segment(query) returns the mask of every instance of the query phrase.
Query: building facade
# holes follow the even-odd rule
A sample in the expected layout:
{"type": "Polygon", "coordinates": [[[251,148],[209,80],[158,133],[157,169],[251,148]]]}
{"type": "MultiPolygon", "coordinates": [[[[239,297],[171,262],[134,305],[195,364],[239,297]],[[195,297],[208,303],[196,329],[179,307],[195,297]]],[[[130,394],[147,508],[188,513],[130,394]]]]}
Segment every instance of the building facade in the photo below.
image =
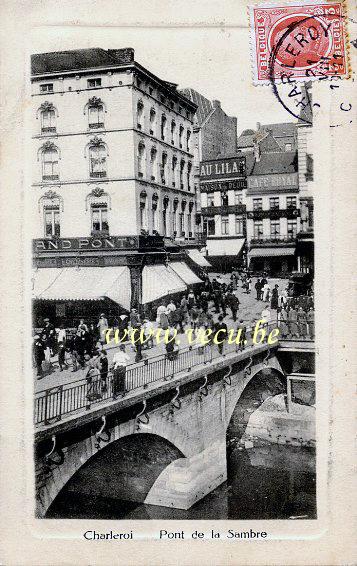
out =
{"type": "Polygon", "coordinates": [[[58,53],[33,56],[32,83],[34,147],[33,184],[37,199],[47,201],[46,192],[56,193],[58,202],[52,195],[52,212],[48,212],[44,201],[38,206],[34,237],[38,238],[53,235],[64,237],[90,236],[99,233],[117,235],[136,235],[144,233],[184,238],[194,238],[195,197],[194,193],[192,140],[193,118],[196,106],[177,91],[176,85],[160,80],[134,61],[133,49],[111,50],[90,49],[62,54],[66,69],[62,69],[58,53]]]}
{"type": "Polygon", "coordinates": [[[90,49],[32,55],[33,174],[33,212],[34,261],[36,268],[63,268],[99,266],[127,266],[131,274],[125,283],[131,287],[131,298],[125,301],[125,308],[142,303],[145,292],[148,298],[143,277],[144,264],[167,262],[171,253],[179,252],[173,242],[194,240],[196,228],[196,202],[193,165],[193,120],[197,105],[177,91],[177,85],[160,79],[135,61],[133,48],[113,50],[90,49]]]}
{"type": "Polygon", "coordinates": [[[255,152],[253,164],[249,172],[247,183],[246,200],[248,255],[248,267],[256,272],[266,272],[270,274],[283,275],[290,273],[296,269],[296,240],[300,225],[298,169],[297,151],[285,151],[261,153],[258,145],[255,152]]]}
{"type": "Polygon", "coordinates": [[[232,268],[244,265],[246,230],[246,189],[247,185],[246,172],[246,160],[244,156],[206,161],[200,162],[200,178],[201,210],[203,221],[203,229],[206,236],[206,247],[208,259],[213,266],[224,271],[230,270],[232,268]]]}
{"type": "MultiPolygon", "coordinates": [[[[197,105],[197,110],[194,116],[193,133],[194,139],[194,171],[197,200],[197,209],[198,231],[200,240],[203,246],[206,241],[208,225],[212,226],[212,215],[207,213],[206,188],[204,188],[201,196],[201,183],[205,183],[208,179],[205,175],[201,176],[201,165],[207,162],[212,162],[236,156],[237,152],[237,117],[232,117],[227,115],[222,108],[219,100],[215,100],[211,101],[195,90],[191,88],[187,88],[180,91],[187,97],[197,105]]],[[[222,250],[222,265],[224,265],[226,258],[225,250],[222,250]]],[[[216,255],[212,262],[215,263],[216,255]]],[[[219,230],[217,224],[217,235],[219,230]]],[[[217,198],[220,203],[220,198],[217,198]]]]}

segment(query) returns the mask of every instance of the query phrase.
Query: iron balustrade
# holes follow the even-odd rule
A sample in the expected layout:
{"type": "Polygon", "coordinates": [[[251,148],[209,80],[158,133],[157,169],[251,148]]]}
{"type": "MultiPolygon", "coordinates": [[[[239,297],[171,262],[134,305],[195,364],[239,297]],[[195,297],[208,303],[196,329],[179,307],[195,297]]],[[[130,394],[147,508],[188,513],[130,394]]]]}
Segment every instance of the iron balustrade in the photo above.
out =
{"type": "MultiPolygon", "coordinates": [[[[110,370],[105,378],[98,376],[79,379],[74,382],[58,385],[36,393],[35,398],[34,416],[35,426],[52,424],[73,413],[82,410],[88,411],[93,405],[103,401],[114,400],[115,387],[113,374],[110,370]]],[[[223,360],[226,354],[243,352],[249,345],[242,346],[234,342],[230,344],[225,340],[222,355],[216,345],[201,346],[197,345],[182,349],[170,354],[161,354],[127,366],[125,376],[125,394],[141,388],[145,389],[151,384],[162,380],[167,381],[173,379],[175,375],[188,371],[199,366],[204,366],[219,358],[223,360]]],[[[267,334],[276,327],[276,323],[270,323],[267,330],[267,334]]],[[[254,344],[250,343],[250,346],[254,348],[254,344]]]]}

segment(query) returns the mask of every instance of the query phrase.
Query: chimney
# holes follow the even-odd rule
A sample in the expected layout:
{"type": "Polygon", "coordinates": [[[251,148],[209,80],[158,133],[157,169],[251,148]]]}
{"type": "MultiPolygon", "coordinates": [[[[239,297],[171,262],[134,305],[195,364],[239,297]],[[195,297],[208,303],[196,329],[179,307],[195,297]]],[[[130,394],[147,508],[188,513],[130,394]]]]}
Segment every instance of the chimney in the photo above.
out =
{"type": "Polygon", "coordinates": [[[257,140],[254,140],[254,155],[256,162],[259,162],[260,160],[261,154],[260,150],[260,146],[257,140]]]}
{"type": "Polygon", "coordinates": [[[108,50],[108,54],[111,59],[117,63],[129,63],[134,61],[134,53],[135,53],[133,48],[124,48],[122,49],[110,49],[108,50]]]}
{"type": "Polygon", "coordinates": [[[214,108],[220,108],[221,106],[221,102],[218,100],[213,100],[212,103],[214,108]]]}
{"type": "Polygon", "coordinates": [[[259,122],[258,121],[256,127],[257,131],[260,131],[261,129],[261,123],[259,122]]]}

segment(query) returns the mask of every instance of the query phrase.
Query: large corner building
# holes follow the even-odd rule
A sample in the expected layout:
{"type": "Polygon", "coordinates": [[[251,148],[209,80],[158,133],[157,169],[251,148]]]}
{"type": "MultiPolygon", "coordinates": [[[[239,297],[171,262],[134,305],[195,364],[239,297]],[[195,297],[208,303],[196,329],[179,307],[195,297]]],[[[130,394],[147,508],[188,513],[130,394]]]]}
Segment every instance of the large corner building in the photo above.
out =
{"type": "Polygon", "coordinates": [[[177,85],[159,78],[136,62],[132,48],[109,50],[97,48],[32,55],[33,175],[34,296],[41,316],[45,312],[65,320],[70,313],[85,314],[85,301],[108,299],[128,310],[131,306],[148,305],[165,295],[183,291],[190,285],[200,281],[186,265],[179,243],[195,243],[196,225],[196,200],[193,165],[193,123],[197,105],[177,89],[177,85]]]}

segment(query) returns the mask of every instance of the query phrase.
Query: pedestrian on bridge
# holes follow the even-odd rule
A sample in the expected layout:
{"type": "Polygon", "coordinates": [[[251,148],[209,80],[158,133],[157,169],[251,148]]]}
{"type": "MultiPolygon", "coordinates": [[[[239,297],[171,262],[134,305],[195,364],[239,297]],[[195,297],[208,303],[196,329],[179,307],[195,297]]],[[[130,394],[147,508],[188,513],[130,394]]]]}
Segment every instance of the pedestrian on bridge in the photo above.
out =
{"type": "Polygon", "coordinates": [[[218,344],[217,344],[219,352],[222,356],[224,347],[224,342],[227,337],[227,325],[224,323],[222,314],[218,316],[218,321],[215,326],[214,328],[214,332],[218,344]]]}
{"type": "Polygon", "coordinates": [[[37,372],[37,376],[40,380],[43,376],[42,362],[45,360],[44,345],[39,335],[35,335],[34,337],[33,350],[34,361],[35,361],[37,372]]]}
{"type": "Polygon", "coordinates": [[[228,303],[230,308],[232,312],[232,317],[234,322],[236,322],[237,318],[237,313],[239,309],[240,302],[236,294],[236,293],[233,292],[228,295],[228,303]]]}
{"type": "Polygon", "coordinates": [[[245,343],[246,339],[246,333],[247,329],[243,319],[240,319],[238,329],[237,327],[237,331],[240,330],[241,330],[239,343],[239,350],[244,350],[244,349],[246,345],[245,343]]]}
{"type": "Polygon", "coordinates": [[[256,299],[259,300],[261,300],[262,289],[262,285],[260,279],[258,278],[255,284],[256,295],[256,299]]]}
{"type": "Polygon", "coordinates": [[[272,289],[271,298],[271,309],[276,310],[278,309],[279,303],[279,291],[278,293],[279,285],[277,284],[275,284],[273,291],[272,289]]]}
{"type": "Polygon", "coordinates": [[[119,349],[114,355],[112,360],[113,378],[113,399],[116,399],[120,395],[124,396],[126,391],[126,368],[130,360],[130,356],[126,353],[126,349],[124,344],[120,344],[119,349]]]}
{"type": "Polygon", "coordinates": [[[100,316],[97,326],[97,327],[99,331],[99,341],[102,347],[104,346],[106,337],[106,331],[107,331],[109,327],[108,322],[104,313],[103,312],[100,316]]]}
{"type": "Polygon", "coordinates": [[[279,314],[279,325],[280,333],[282,338],[286,338],[287,337],[289,333],[288,324],[288,314],[287,310],[283,307],[282,307],[279,314]]]}
{"type": "Polygon", "coordinates": [[[297,319],[299,331],[299,334],[301,338],[306,339],[307,335],[307,316],[305,310],[301,307],[300,307],[297,312],[297,319]]]}
{"type": "Polygon", "coordinates": [[[292,337],[298,337],[298,331],[297,316],[297,312],[293,305],[289,309],[288,314],[289,330],[292,337]]]}
{"type": "Polygon", "coordinates": [[[311,340],[313,340],[315,335],[315,315],[313,307],[311,306],[306,316],[307,320],[309,335],[311,340]]]}
{"type": "Polygon", "coordinates": [[[103,393],[107,391],[108,389],[108,382],[107,384],[108,376],[108,368],[109,366],[108,361],[107,354],[106,350],[102,349],[100,352],[98,360],[99,364],[100,375],[101,385],[101,392],[103,393]]]}

